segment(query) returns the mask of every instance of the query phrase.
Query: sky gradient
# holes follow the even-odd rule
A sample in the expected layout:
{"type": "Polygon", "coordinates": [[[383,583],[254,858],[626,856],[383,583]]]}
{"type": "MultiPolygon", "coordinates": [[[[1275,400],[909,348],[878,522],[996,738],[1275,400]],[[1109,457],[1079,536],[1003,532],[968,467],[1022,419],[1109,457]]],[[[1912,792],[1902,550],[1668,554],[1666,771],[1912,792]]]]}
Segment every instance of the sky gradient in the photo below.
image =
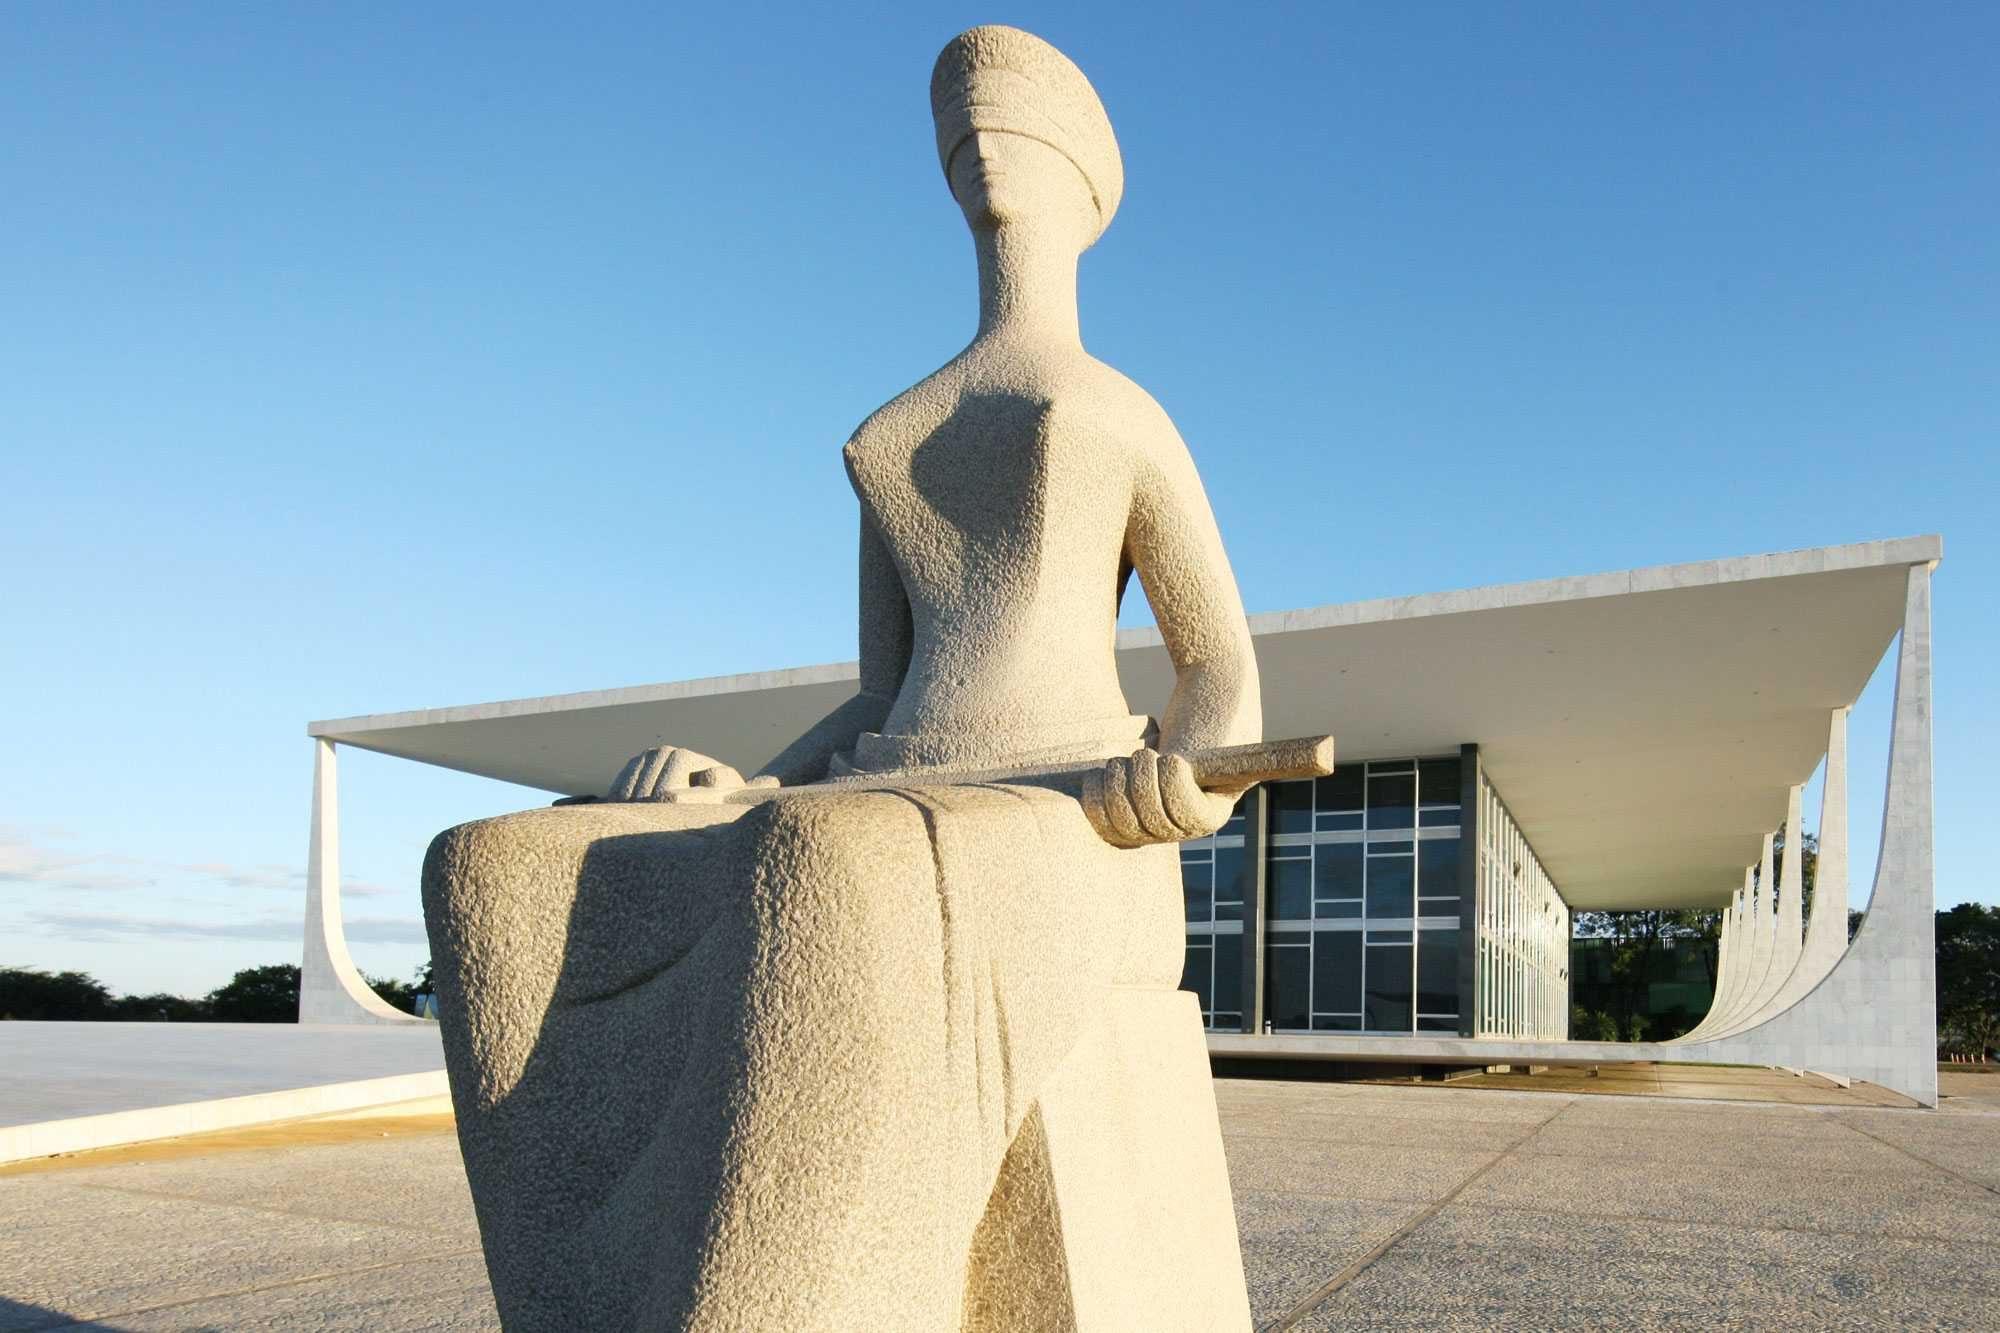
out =
{"type": "MultiPolygon", "coordinates": [[[[306,720],[839,660],[853,656],[853,511],[836,450],[866,413],[958,351],[974,326],[972,251],[935,162],[925,90],[936,49],[963,26],[1005,20],[1055,41],[1093,78],[1119,131],[1128,181],[1120,216],[1080,270],[1085,343],[1163,403],[1201,465],[1249,609],[1258,611],[1927,532],[1946,537],[1935,600],[1938,902],[2000,901],[1981,834],[1996,799],[1996,426],[2000,426],[2000,178],[1994,168],[2000,11],[1990,6],[962,6],[291,6],[44,3],[2,9],[0,325],[0,699],[0,964],[86,968],[120,991],[207,991],[237,967],[297,958],[311,761],[306,720]]],[[[436,830],[543,797],[349,750],[342,756],[349,937],[364,969],[405,976],[426,956],[414,879],[436,830]]],[[[1880,808],[1890,661],[1854,718],[1855,899],[1865,898],[1880,808]]]]}

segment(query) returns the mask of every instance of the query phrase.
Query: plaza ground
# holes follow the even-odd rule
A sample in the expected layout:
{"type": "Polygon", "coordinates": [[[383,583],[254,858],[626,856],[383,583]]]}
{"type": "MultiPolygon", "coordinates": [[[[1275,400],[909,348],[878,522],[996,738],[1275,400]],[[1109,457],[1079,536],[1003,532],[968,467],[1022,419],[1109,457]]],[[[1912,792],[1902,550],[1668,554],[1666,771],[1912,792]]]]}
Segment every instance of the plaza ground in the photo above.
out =
{"type": "MultiPolygon", "coordinates": [[[[1541,1329],[1726,1327],[2000,1329],[2000,1075],[1945,1072],[1939,1111],[1902,1110],[1794,1080],[1795,1102],[1727,1100],[1731,1071],[1703,1071],[1717,1096],[1698,1096],[1669,1070],[1627,1075],[1501,1075],[1505,1088],[1221,1079],[1217,1083],[1254,1312],[1260,1329],[1541,1329]]],[[[420,1113],[279,1126],[0,1168],[0,1329],[492,1329],[496,1327],[450,1116],[420,1113]]],[[[1743,1070],[1743,1080],[1789,1078],[1743,1070]]]]}

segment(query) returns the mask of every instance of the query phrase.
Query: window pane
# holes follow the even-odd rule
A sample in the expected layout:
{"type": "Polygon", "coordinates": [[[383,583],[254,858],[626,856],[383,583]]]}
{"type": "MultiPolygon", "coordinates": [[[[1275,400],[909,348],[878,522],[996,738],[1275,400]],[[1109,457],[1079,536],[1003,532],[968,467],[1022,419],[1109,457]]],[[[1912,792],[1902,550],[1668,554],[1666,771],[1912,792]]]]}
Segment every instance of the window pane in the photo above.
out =
{"type": "Polygon", "coordinates": [[[1411,945],[1369,946],[1367,959],[1365,1026],[1372,1031],[1412,1031],[1411,996],[1411,945]]]}
{"type": "Polygon", "coordinates": [[[1368,828],[1373,829],[1410,829],[1416,822],[1416,780],[1409,777],[1382,777],[1382,779],[1368,779],[1368,828]]]}
{"type": "Polygon", "coordinates": [[[1269,863],[1271,912],[1275,920],[1310,920],[1312,913],[1312,863],[1310,859],[1273,860],[1269,863]]]}
{"type": "Polygon", "coordinates": [[[1417,1022],[1418,1031],[1456,1034],[1460,1028],[1458,1018],[1429,1017],[1420,1017],[1417,1022]]]}
{"type": "Polygon", "coordinates": [[[1319,1014],[1313,1018],[1313,1029],[1321,1031],[1360,1031],[1362,1021],[1360,1015],[1342,1016],[1319,1014]]]}
{"type": "MultiPolygon", "coordinates": [[[[1458,897],[1450,898],[1424,898],[1419,900],[1418,915],[1425,918],[1458,918],[1460,914],[1460,905],[1458,897]]],[[[1236,907],[1230,907],[1229,911],[1234,912],[1241,911],[1236,907]]],[[[1218,916],[1221,917],[1223,909],[1218,908],[1218,916]]]]}
{"type": "Polygon", "coordinates": [[[1243,834],[1247,816],[1245,811],[1251,794],[1247,793],[1239,800],[1232,813],[1219,832],[1223,834],[1238,835],[1243,834]]]}
{"type": "MultiPolygon", "coordinates": [[[[1243,904],[1239,902],[1230,902],[1215,904],[1215,917],[1217,921],[1239,921],[1243,919],[1243,904]]],[[[1456,906],[1453,905],[1449,914],[1456,915],[1456,906]]]]}
{"type": "Polygon", "coordinates": [[[1212,867],[1205,863],[1189,864],[1183,863],[1182,871],[1185,912],[1185,920],[1192,922],[1208,922],[1211,918],[1211,905],[1209,883],[1212,873],[1212,867]]]}
{"type": "Polygon", "coordinates": [[[1413,827],[1415,784],[1413,776],[1392,776],[1388,777],[1371,777],[1368,784],[1368,828],[1373,829],[1413,827]]]}
{"type": "Polygon", "coordinates": [[[1460,843],[1458,839],[1433,839],[1423,841],[1418,845],[1420,894],[1424,896],[1455,896],[1459,895],[1460,843]]]}
{"type": "Polygon", "coordinates": [[[1321,1012],[1359,1012],[1361,1008],[1362,984],[1362,942],[1360,932],[1346,931],[1316,933],[1314,945],[1314,1007],[1321,1012]]]}
{"type": "Polygon", "coordinates": [[[1276,1029],[1306,1029],[1308,1025],[1310,949],[1301,947],[1271,947],[1268,952],[1268,974],[1267,1017],[1276,1029]]]}
{"type": "Polygon", "coordinates": [[[1315,918],[1321,920],[1359,919],[1362,915],[1362,902],[1358,899],[1350,900],[1320,900],[1315,905],[1315,918]]]}
{"type": "Polygon", "coordinates": [[[1371,919],[1409,917],[1413,915],[1414,861],[1409,857],[1374,857],[1367,860],[1367,916],[1371,919]]]}
{"type": "Polygon", "coordinates": [[[1266,784],[1270,806],[1270,830],[1274,833],[1310,832],[1312,827],[1313,783],[1306,781],[1285,781],[1266,784]]]}
{"type": "Polygon", "coordinates": [[[1245,861],[1244,850],[1240,847],[1216,848],[1214,872],[1215,897],[1219,901],[1230,901],[1241,902],[1244,898],[1244,872],[1245,861]]]}
{"type": "Polygon", "coordinates": [[[1365,848],[1359,843],[1320,843],[1314,849],[1315,896],[1321,898],[1358,898],[1362,896],[1363,877],[1362,862],[1365,848]]]}
{"type": "Polygon", "coordinates": [[[1243,949],[1241,936],[1219,936],[1214,938],[1214,1005],[1217,1012],[1218,1026],[1225,1010],[1232,1015],[1231,1025],[1241,1028],[1240,1012],[1242,987],[1242,963],[1243,949]]]}
{"type": "Polygon", "coordinates": [[[1461,762],[1456,758],[1424,761],[1419,764],[1420,792],[1421,803],[1428,805],[1459,804],[1461,797],[1461,762]]]}
{"type": "Polygon", "coordinates": [[[1179,989],[1192,991],[1198,996],[1201,1008],[1205,1011],[1211,1010],[1211,987],[1212,947],[1209,937],[1190,938],[1186,952],[1183,977],[1179,989]]]}
{"type": "Polygon", "coordinates": [[[1420,810],[1419,819],[1420,825],[1424,827],[1457,827],[1461,825],[1461,811],[1459,806],[1420,810]]]}
{"type": "Polygon", "coordinates": [[[1427,930],[1418,936],[1418,990],[1417,1009],[1425,1014],[1457,1015],[1459,1011],[1458,987],[1459,931],[1427,930]]]}
{"type": "Polygon", "coordinates": [[[1360,764],[1337,767],[1334,774],[1315,780],[1317,807],[1321,813],[1340,811],[1359,812],[1363,807],[1365,768],[1360,764]]]}

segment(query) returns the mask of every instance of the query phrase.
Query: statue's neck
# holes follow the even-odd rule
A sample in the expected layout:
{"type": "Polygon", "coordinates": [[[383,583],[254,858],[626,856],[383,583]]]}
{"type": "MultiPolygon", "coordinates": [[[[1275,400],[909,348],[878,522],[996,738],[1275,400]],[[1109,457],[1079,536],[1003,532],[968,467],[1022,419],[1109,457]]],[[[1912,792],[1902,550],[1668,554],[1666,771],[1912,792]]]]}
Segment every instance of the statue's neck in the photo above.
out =
{"type": "Polygon", "coordinates": [[[995,342],[1056,343],[1066,346],[1081,346],[1076,293],[1077,254],[1073,243],[1049,230],[1017,225],[974,231],[975,247],[978,261],[980,317],[974,344],[995,342]]]}

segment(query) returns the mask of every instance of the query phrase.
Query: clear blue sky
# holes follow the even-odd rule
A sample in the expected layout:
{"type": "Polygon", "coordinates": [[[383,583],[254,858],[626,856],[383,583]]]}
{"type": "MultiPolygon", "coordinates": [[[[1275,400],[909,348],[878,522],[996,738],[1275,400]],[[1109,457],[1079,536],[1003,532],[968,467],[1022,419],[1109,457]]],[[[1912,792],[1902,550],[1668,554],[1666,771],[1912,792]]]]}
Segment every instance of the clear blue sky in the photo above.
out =
{"type": "MultiPolygon", "coordinates": [[[[1054,40],[1092,76],[1120,132],[1129,183],[1122,214],[1082,268],[1085,341],[1168,407],[1201,466],[1253,611],[1940,530],[1948,545],[1936,588],[1939,902],[1994,901],[1996,497],[2000,343],[1999,8],[1989,5],[856,6],[55,4],[0,8],[0,553],[0,963],[89,968],[118,990],[207,990],[240,966],[297,957],[310,767],[306,720],[841,659],[853,655],[853,518],[835,450],[865,413],[961,347],[973,324],[972,254],[935,163],[925,90],[936,49],[965,25],[1010,21],[1054,40]]],[[[425,956],[414,877],[433,831],[544,797],[351,751],[343,767],[350,930],[364,968],[404,975],[425,956]]],[[[1888,717],[1880,678],[1855,720],[1857,897],[1871,865],[1888,717]]]]}

